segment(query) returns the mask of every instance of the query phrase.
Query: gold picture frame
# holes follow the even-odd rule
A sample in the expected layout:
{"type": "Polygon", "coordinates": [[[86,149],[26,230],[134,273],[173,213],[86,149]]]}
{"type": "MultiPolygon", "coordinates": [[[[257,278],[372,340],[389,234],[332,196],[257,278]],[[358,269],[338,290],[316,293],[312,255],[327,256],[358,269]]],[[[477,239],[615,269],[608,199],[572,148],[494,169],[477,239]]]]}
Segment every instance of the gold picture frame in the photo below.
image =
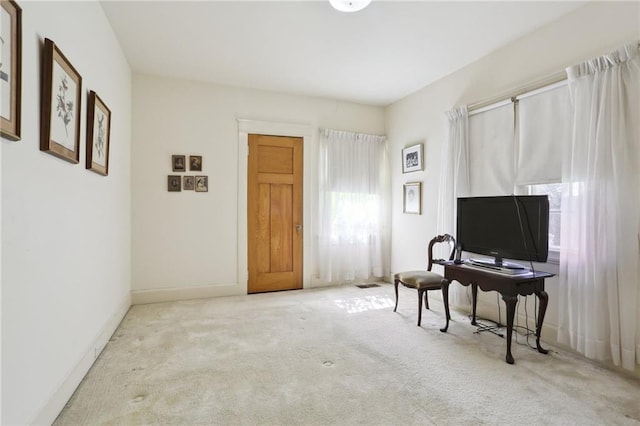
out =
{"type": "Polygon", "coordinates": [[[403,197],[403,213],[410,214],[421,214],[421,204],[422,182],[411,182],[404,184],[403,197]]]}

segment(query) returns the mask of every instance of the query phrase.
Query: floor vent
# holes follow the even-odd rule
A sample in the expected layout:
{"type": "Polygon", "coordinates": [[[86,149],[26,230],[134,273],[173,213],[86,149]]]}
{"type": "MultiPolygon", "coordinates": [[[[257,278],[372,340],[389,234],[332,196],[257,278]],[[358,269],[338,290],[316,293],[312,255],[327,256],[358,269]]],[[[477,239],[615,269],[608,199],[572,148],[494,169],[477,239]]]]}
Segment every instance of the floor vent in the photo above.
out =
{"type": "Polygon", "coordinates": [[[380,285],[378,284],[373,283],[369,284],[361,284],[355,286],[363,289],[366,288],[379,287],[380,285]]]}

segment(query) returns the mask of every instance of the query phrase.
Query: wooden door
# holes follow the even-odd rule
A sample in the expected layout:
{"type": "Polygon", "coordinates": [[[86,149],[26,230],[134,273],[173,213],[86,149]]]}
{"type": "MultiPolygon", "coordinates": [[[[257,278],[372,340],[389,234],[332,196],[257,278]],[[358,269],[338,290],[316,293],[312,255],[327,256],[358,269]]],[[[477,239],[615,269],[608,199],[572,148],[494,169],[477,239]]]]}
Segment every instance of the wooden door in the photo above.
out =
{"type": "Polygon", "coordinates": [[[248,184],[248,265],[249,271],[248,292],[252,293],[296,289],[302,289],[302,175],[303,155],[302,138],[249,134],[248,184]]]}

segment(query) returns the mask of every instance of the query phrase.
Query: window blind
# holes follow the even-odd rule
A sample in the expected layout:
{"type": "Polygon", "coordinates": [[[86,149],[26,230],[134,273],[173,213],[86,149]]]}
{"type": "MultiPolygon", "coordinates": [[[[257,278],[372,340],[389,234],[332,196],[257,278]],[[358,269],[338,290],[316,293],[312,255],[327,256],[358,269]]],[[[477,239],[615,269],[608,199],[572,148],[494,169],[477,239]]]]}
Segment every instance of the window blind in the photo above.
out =
{"type": "Polygon", "coordinates": [[[470,196],[483,196],[508,195],[512,193],[515,176],[514,160],[515,156],[514,135],[514,105],[510,102],[505,105],[478,112],[469,117],[469,170],[470,196]]]}
{"type": "Polygon", "coordinates": [[[516,171],[516,185],[527,185],[561,181],[562,154],[562,146],[570,135],[569,98],[568,88],[566,82],[554,88],[525,95],[518,98],[518,122],[519,126],[518,151],[516,171]]]}

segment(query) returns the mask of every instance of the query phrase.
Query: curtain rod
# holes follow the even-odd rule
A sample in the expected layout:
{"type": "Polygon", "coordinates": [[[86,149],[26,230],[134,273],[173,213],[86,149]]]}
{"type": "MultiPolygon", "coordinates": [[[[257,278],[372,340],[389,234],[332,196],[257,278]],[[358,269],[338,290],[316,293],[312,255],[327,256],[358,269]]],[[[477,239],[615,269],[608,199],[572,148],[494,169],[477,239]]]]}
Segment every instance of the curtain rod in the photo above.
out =
{"type": "MultiPolygon", "coordinates": [[[[483,108],[496,103],[508,100],[539,89],[549,85],[555,84],[567,79],[567,74],[565,70],[563,70],[541,79],[515,89],[505,94],[494,97],[483,101],[472,103],[467,105],[467,111],[470,112],[483,108]]],[[[640,50],[640,41],[635,40],[625,46],[634,45],[640,50]]]]}
{"type": "Polygon", "coordinates": [[[561,71],[544,78],[512,90],[507,93],[482,101],[469,104],[467,107],[468,112],[480,109],[496,103],[508,100],[539,89],[543,87],[557,83],[567,79],[567,75],[565,71],[561,71]]]}

